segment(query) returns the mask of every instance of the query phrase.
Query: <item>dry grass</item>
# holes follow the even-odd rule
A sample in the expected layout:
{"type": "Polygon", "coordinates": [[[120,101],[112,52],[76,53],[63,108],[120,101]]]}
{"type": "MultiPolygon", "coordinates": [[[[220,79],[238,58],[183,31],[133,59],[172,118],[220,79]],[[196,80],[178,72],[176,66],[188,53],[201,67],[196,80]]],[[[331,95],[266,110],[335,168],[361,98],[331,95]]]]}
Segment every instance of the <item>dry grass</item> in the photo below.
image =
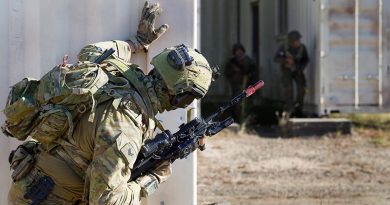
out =
{"type": "Polygon", "coordinates": [[[371,138],[372,142],[377,145],[385,147],[390,147],[390,130],[377,129],[367,128],[354,128],[354,131],[359,134],[359,135],[364,136],[371,138]]]}
{"type": "Polygon", "coordinates": [[[356,114],[336,114],[331,117],[338,118],[346,118],[351,120],[353,124],[355,132],[362,136],[366,136],[372,139],[372,142],[376,144],[381,146],[390,147],[390,113],[368,114],[370,113],[359,114],[361,113],[356,114]]]}
{"type": "Polygon", "coordinates": [[[363,128],[382,129],[386,130],[390,130],[390,113],[381,113],[377,114],[365,113],[357,113],[352,114],[335,114],[330,117],[337,118],[345,118],[350,119],[355,127],[363,128]]]}

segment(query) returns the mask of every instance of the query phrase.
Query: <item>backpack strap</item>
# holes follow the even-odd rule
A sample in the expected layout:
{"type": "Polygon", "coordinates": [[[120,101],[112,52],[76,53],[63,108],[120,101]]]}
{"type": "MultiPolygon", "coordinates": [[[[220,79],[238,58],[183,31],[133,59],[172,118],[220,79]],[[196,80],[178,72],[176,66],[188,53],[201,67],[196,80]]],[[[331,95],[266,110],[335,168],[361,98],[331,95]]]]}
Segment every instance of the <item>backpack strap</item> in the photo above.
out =
{"type": "Polygon", "coordinates": [[[85,177],[89,164],[91,160],[88,156],[88,153],[85,152],[81,150],[72,144],[63,139],[59,139],[56,144],[61,146],[56,146],[53,150],[54,155],[57,155],[64,160],[64,161],[68,166],[71,169],[80,177],[85,180],[85,177]]]}
{"type": "Polygon", "coordinates": [[[138,92],[142,97],[142,100],[146,106],[146,111],[149,116],[153,118],[154,118],[154,112],[152,106],[152,104],[145,86],[141,86],[140,83],[141,79],[139,79],[137,75],[129,65],[120,60],[116,59],[108,59],[104,61],[104,62],[108,63],[116,68],[130,83],[138,92]]]}

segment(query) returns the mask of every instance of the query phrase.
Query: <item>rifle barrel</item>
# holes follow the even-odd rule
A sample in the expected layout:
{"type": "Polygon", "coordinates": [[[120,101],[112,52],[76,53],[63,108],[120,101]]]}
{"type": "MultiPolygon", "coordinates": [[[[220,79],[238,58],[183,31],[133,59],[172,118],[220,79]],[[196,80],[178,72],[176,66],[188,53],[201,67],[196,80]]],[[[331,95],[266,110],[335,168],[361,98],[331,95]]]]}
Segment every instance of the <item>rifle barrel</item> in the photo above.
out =
{"type": "Polygon", "coordinates": [[[205,119],[205,122],[209,122],[210,121],[217,116],[221,114],[234,105],[239,103],[242,99],[248,97],[252,95],[258,90],[264,86],[264,81],[261,81],[261,80],[256,83],[250,86],[241,93],[232,99],[230,102],[223,106],[218,109],[218,111],[205,119]]]}
{"type": "Polygon", "coordinates": [[[249,86],[244,92],[246,93],[246,97],[248,97],[255,93],[256,91],[264,86],[264,82],[260,80],[261,81],[259,81],[253,85],[249,86]]]}

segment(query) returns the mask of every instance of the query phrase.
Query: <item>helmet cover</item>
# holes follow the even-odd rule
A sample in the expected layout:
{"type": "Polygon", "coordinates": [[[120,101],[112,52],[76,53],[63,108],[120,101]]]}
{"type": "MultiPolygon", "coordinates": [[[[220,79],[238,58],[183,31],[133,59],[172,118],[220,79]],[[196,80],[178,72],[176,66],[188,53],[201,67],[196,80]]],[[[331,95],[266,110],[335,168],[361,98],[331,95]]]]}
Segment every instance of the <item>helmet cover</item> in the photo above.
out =
{"type": "Polygon", "coordinates": [[[194,95],[198,99],[203,97],[207,93],[213,77],[213,72],[208,62],[205,58],[199,51],[189,48],[183,44],[178,46],[167,48],[152,59],[151,63],[160,74],[168,89],[169,94],[174,95],[179,95],[188,92],[194,95]]]}

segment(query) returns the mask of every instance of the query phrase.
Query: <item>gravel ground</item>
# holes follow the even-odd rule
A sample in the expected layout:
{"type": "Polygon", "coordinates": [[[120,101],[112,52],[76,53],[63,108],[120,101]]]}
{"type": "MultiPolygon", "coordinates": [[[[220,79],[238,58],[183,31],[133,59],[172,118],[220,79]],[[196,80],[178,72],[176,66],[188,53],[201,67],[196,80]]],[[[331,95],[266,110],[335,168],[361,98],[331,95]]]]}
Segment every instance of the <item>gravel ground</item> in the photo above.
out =
{"type": "Polygon", "coordinates": [[[227,130],[207,140],[207,149],[203,152],[198,151],[198,204],[209,205],[215,204],[222,205],[234,205],[238,204],[253,205],[263,204],[272,205],[276,204],[299,205],[390,205],[390,149],[375,145],[370,138],[354,133],[350,136],[331,136],[300,138],[263,138],[256,135],[240,134],[227,130]]]}

